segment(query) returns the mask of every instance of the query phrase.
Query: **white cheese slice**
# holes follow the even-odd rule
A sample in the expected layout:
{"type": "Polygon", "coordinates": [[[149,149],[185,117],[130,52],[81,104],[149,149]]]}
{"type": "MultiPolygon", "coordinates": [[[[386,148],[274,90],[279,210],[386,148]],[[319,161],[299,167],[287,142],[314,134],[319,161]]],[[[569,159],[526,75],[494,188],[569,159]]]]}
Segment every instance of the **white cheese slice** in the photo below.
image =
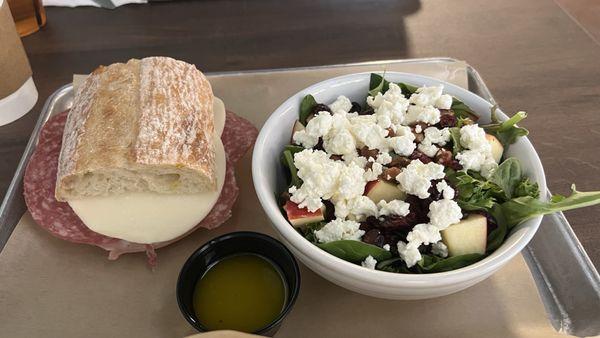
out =
{"type": "Polygon", "coordinates": [[[172,240],[188,232],[204,219],[216,203],[224,183],[226,167],[225,153],[220,137],[215,143],[217,186],[216,191],[193,194],[163,194],[147,192],[131,193],[114,196],[88,198],[68,201],[70,206],[88,228],[95,232],[112,237],[126,240],[131,242],[147,244],[172,240]]]}

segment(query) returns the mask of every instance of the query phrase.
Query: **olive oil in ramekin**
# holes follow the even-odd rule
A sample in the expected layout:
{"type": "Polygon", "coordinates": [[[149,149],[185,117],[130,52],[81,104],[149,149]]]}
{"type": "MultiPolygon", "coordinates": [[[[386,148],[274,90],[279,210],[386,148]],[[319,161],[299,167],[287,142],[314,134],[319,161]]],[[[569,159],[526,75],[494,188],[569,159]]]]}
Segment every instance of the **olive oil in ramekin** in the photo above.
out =
{"type": "Polygon", "coordinates": [[[198,281],[195,287],[193,299],[194,310],[197,318],[202,325],[209,330],[229,329],[247,332],[255,332],[266,326],[276,319],[284,308],[287,295],[286,284],[278,267],[263,257],[253,254],[242,254],[224,258],[211,267],[198,281]]]}

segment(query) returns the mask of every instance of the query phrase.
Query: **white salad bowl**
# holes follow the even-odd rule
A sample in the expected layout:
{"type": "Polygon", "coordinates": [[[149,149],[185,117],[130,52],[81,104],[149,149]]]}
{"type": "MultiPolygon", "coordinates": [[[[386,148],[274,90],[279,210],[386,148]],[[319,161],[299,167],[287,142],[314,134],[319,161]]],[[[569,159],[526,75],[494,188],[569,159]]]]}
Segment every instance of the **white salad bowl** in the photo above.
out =
{"type": "MultiPolygon", "coordinates": [[[[534,235],[540,224],[542,216],[530,219],[514,228],[501,246],[493,253],[477,263],[453,271],[428,274],[403,274],[372,270],[345,261],[322,250],[308,241],[291,226],[281,212],[275,196],[286,187],[284,171],[280,158],[283,148],[290,142],[293,124],[298,118],[300,102],[306,94],[312,94],[317,102],[330,103],[340,95],[345,95],[353,101],[364,102],[369,88],[370,73],[358,73],[338,77],[323,81],[300,91],[288,99],[274,111],[262,128],[254,148],[252,166],[253,180],[257,195],[276,232],[288,248],[308,267],[326,279],[340,286],[359,293],[380,298],[395,299],[422,299],[443,296],[465,289],[487,278],[507,263],[524,248],[534,235]]],[[[427,77],[413,74],[394,72],[387,72],[384,77],[391,82],[403,82],[417,86],[444,84],[444,92],[460,99],[479,115],[482,123],[490,122],[491,104],[477,95],[455,85],[427,77]]],[[[507,149],[506,156],[518,158],[527,176],[539,184],[540,191],[546,191],[546,183],[542,165],[536,152],[528,139],[523,137],[507,149]]],[[[503,121],[508,117],[498,110],[499,116],[503,121]]]]}

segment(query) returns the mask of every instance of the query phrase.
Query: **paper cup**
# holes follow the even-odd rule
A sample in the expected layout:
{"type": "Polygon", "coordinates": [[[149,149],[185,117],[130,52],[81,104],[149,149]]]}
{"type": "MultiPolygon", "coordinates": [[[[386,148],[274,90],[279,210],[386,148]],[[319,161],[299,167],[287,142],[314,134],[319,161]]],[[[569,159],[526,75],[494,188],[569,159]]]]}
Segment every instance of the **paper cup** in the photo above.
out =
{"type": "Polygon", "coordinates": [[[0,80],[0,121],[0,125],[4,125],[10,123],[24,115],[34,107],[38,97],[38,93],[32,78],[32,73],[27,56],[17,32],[7,1],[0,0],[0,47],[0,80]]]}

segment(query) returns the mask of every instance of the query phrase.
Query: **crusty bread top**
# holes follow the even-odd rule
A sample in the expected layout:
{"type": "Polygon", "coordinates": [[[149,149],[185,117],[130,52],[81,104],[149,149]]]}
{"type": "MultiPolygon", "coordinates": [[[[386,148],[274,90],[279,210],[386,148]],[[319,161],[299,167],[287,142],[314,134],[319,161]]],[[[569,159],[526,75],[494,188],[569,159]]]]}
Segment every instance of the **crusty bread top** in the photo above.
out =
{"type": "Polygon", "coordinates": [[[149,57],[141,60],[131,59],[126,64],[118,63],[96,69],[85,81],[75,98],[66,124],[58,170],[56,195],[59,200],[133,191],[154,191],[164,193],[190,193],[216,189],[215,173],[213,95],[210,84],[201,72],[192,65],[166,57],[149,57]],[[108,186],[103,186],[102,180],[118,180],[122,181],[115,186],[107,181],[108,186]]]}

